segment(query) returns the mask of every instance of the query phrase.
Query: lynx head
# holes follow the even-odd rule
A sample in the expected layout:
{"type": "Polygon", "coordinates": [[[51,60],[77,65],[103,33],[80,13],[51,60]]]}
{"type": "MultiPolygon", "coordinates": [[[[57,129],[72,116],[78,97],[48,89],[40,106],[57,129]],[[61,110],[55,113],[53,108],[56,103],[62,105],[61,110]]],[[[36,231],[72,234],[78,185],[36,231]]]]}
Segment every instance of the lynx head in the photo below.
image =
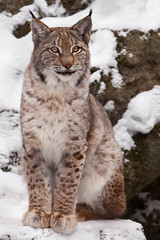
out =
{"type": "Polygon", "coordinates": [[[41,80],[42,81],[47,84],[52,85],[54,81],[60,82],[61,81],[69,81],[74,79],[78,84],[89,71],[89,52],[88,45],[90,37],[92,23],[91,18],[91,11],[88,16],[79,21],[71,27],[66,27],[50,28],[33,16],[31,24],[32,37],[34,44],[34,50],[32,55],[31,64],[32,67],[41,80]]]}

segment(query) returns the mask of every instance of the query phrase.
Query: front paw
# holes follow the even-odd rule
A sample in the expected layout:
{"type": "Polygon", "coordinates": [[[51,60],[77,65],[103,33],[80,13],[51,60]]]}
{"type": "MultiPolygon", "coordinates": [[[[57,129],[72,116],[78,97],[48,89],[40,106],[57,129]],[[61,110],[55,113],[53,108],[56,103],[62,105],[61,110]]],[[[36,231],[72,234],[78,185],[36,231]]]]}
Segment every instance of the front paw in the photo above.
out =
{"type": "Polygon", "coordinates": [[[50,224],[50,215],[49,215],[46,213],[42,211],[37,211],[39,210],[31,209],[33,210],[29,210],[24,214],[23,219],[23,224],[26,226],[30,226],[34,228],[48,228],[50,224]]]}
{"type": "Polygon", "coordinates": [[[60,213],[56,212],[53,212],[51,216],[50,227],[54,230],[59,233],[68,234],[72,233],[76,227],[77,225],[77,220],[75,215],[64,215],[60,213]]]}

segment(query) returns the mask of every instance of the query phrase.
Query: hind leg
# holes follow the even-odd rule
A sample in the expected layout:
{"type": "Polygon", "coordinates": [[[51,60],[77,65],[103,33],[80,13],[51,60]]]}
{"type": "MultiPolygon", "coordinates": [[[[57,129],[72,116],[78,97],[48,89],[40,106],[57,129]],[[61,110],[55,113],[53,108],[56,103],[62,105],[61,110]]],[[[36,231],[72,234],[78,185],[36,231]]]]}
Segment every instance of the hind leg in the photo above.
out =
{"type": "Polygon", "coordinates": [[[76,207],[76,212],[77,220],[80,221],[92,220],[103,219],[111,219],[119,217],[123,215],[126,209],[126,199],[124,191],[124,179],[122,174],[117,174],[102,188],[101,193],[98,198],[94,201],[94,204],[92,204],[92,208],[90,205],[83,203],[78,203],[76,207]]]}
{"type": "Polygon", "coordinates": [[[104,199],[103,200],[103,206],[109,218],[116,218],[121,216],[125,213],[126,207],[126,198],[124,190],[124,178],[122,174],[116,174],[105,186],[103,192],[104,199]]]}

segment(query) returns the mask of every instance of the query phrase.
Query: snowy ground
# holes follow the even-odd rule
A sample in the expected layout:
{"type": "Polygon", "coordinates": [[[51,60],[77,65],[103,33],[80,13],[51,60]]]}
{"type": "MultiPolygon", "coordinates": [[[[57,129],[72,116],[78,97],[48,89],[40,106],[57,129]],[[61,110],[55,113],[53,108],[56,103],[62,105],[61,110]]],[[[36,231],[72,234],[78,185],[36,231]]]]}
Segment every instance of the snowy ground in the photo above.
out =
{"type": "Polygon", "coordinates": [[[138,240],[146,240],[142,231],[142,226],[138,223],[134,222],[130,220],[123,220],[101,221],[90,221],[82,223],[78,223],[78,226],[76,230],[72,235],[68,236],[64,236],[56,233],[50,229],[34,229],[30,227],[22,226],[21,219],[24,213],[27,209],[27,203],[28,205],[27,196],[27,187],[23,179],[20,175],[10,172],[4,172],[0,170],[0,239],[5,240],[32,240],[30,239],[39,240],[44,240],[42,239],[51,240],[68,240],[66,239],[75,240],[138,240]]]}
{"type": "MultiPolygon", "coordinates": [[[[21,146],[21,139],[19,123],[19,112],[21,91],[24,71],[29,61],[33,47],[30,33],[25,37],[18,39],[13,36],[12,31],[19,24],[24,24],[26,20],[31,20],[29,10],[31,10],[36,14],[37,5],[50,15],[51,12],[58,16],[64,13],[64,8],[58,8],[58,4],[54,5],[50,8],[47,7],[45,0],[35,0],[34,4],[22,8],[20,12],[13,16],[5,13],[0,14],[0,30],[1,34],[0,43],[0,143],[0,168],[5,169],[8,163],[11,172],[4,172],[0,170],[0,239],[15,239],[23,239],[27,240],[32,239],[88,239],[121,240],[125,239],[129,240],[140,240],[145,238],[142,232],[142,228],[140,224],[127,220],[103,221],[80,223],[76,231],[72,236],[66,237],[57,234],[50,230],[35,230],[21,225],[21,218],[24,212],[27,208],[27,192],[25,183],[19,173],[18,167],[12,165],[13,152],[20,152],[21,146]]],[[[99,30],[92,34],[90,45],[91,55],[91,65],[100,68],[91,76],[91,81],[100,80],[100,72],[103,70],[105,74],[112,72],[113,79],[112,82],[113,87],[120,88],[123,83],[122,77],[119,73],[117,66],[116,58],[118,54],[116,50],[116,38],[111,30],[121,30],[120,34],[127,34],[122,29],[138,29],[143,31],[147,31],[151,29],[156,29],[160,27],[160,0],[134,0],[96,0],[91,7],[93,10],[93,30],[99,30]]],[[[155,124],[160,121],[160,86],[156,86],[151,90],[140,94],[130,101],[127,110],[114,128],[117,140],[121,147],[130,150],[134,145],[132,136],[138,132],[147,133],[152,130],[155,124]]],[[[49,17],[42,20],[49,26],[70,26],[89,13],[88,9],[69,17],[49,17]]],[[[105,106],[106,110],[114,111],[114,103],[111,99],[105,106]]],[[[102,82],[100,90],[101,92],[105,87],[102,82]]]]}

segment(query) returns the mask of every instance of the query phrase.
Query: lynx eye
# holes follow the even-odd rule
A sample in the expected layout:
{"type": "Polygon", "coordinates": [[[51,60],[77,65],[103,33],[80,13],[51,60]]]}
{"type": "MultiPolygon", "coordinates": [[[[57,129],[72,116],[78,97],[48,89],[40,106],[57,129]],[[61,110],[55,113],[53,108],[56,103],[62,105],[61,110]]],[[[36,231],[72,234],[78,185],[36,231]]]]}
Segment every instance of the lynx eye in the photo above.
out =
{"type": "Polygon", "coordinates": [[[51,51],[54,53],[59,53],[59,49],[58,48],[54,46],[54,47],[51,48],[51,51]]]}
{"type": "Polygon", "coordinates": [[[75,46],[72,48],[72,52],[75,53],[79,52],[81,49],[79,46],[75,46]]]}

